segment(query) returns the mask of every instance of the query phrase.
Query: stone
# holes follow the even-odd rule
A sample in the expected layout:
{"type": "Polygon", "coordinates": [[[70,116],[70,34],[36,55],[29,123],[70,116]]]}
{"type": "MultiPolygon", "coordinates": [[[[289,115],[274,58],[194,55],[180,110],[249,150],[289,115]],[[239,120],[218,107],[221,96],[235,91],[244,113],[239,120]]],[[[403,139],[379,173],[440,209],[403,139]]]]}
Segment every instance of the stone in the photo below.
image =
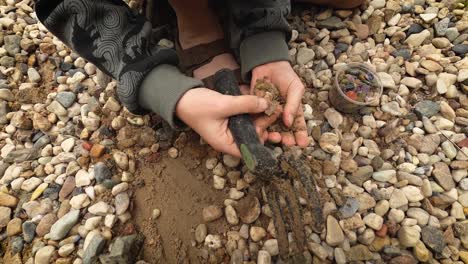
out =
{"type": "Polygon", "coordinates": [[[218,206],[213,205],[203,208],[202,216],[204,221],[207,222],[211,222],[216,220],[220,218],[223,214],[221,208],[218,206]]]}
{"type": "Polygon", "coordinates": [[[59,248],[58,253],[61,257],[66,257],[70,255],[75,249],[75,245],[73,243],[69,243],[64,245],[59,248]]]}
{"type": "Polygon", "coordinates": [[[441,162],[438,162],[434,164],[434,169],[432,170],[432,174],[435,178],[438,183],[447,191],[448,191],[455,187],[455,184],[451,175],[449,167],[445,163],[441,162]]]}
{"type": "Polygon", "coordinates": [[[83,264],[89,264],[96,263],[98,260],[99,255],[104,249],[106,242],[106,241],[100,234],[96,234],[92,236],[92,237],[84,251],[83,256],[83,264]]]}
{"type": "Polygon", "coordinates": [[[257,260],[257,264],[271,264],[271,256],[268,251],[264,250],[260,250],[259,252],[258,250],[257,260]]]}
{"type": "Polygon", "coordinates": [[[424,262],[428,262],[431,256],[430,252],[429,251],[426,247],[423,242],[419,241],[418,242],[413,249],[413,253],[414,255],[419,261],[424,262]]]}
{"type": "Polygon", "coordinates": [[[405,43],[409,45],[411,47],[418,47],[431,35],[429,30],[425,29],[419,33],[415,33],[410,35],[405,41],[405,43]]]}
{"type": "Polygon", "coordinates": [[[315,52],[311,49],[307,48],[301,48],[300,50],[299,48],[297,55],[296,60],[298,64],[302,64],[302,65],[306,64],[312,60],[313,60],[315,56],[315,52]]]}
{"type": "Polygon", "coordinates": [[[100,183],[104,182],[106,180],[111,179],[112,175],[112,173],[110,169],[102,162],[99,162],[94,165],[94,176],[97,182],[100,183]]]}
{"type": "Polygon", "coordinates": [[[454,145],[451,142],[447,141],[446,141],[441,144],[441,146],[443,151],[446,157],[452,160],[453,159],[457,156],[457,150],[454,145]]]}
{"type": "Polygon", "coordinates": [[[36,228],[36,234],[40,237],[42,237],[48,233],[49,233],[50,230],[53,224],[57,221],[57,217],[55,214],[51,213],[44,216],[39,223],[36,228]]]}
{"type": "Polygon", "coordinates": [[[424,100],[416,104],[414,110],[417,115],[421,118],[424,116],[429,118],[437,114],[440,110],[440,105],[433,101],[428,100],[424,100]]]}
{"type": "Polygon", "coordinates": [[[364,223],[368,226],[375,230],[380,230],[382,227],[383,222],[383,218],[380,216],[374,213],[370,213],[363,218],[364,223]]]}
{"type": "Polygon", "coordinates": [[[47,264],[51,263],[50,260],[55,250],[55,248],[54,247],[49,245],[50,246],[45,246],[41,248],[36,252],[34,260],[34,264],[47,264]]]}
{"type": "Polygon", "coordinates": [[[71,106],[72,106],[76,99],[76,95],[72,92],[64,91],[65,92],[61,92],[57,93],[55,100],[61,104],[64,108],[68,108],[71,106]]]}
{"type": "Polygon", "coordinates": [[[276,256],[279,254],[279,250],[278,243],[277,239],[269,239],[264,242],[263,247],[264,250],[268,251],[271,256],[276,256]]]}
{"type": "Polygon", "coordinates": [[[8,223],[11,219],[11,209],[8,207],[0,207],[0,229],[3,229],[8,223]]]}
{"type": "Polygon", "coordinates": [[[409,185],[407,186],[406,186],[401,189],[405,195],[409,202],[418,202],[424,199],[424,195],[423,197],[422,192],[419,187],[409,185]]]}
{"type": "Polygon", "coordinates": [[[387,182],[396,177],[396,170],[386,170],[382,171],[375,172],[372,174],[372,178],[378,181],[385,182],[387,182]]]}
{"type": "Polygon", "coordinates": [[[116,151],[113,155],[113,157],[118,167],[123,170],[127,170],[128,169],[129,159],[128,161],[128,156],[124,153],[120,151],[116,151]]]}
{"type": "Polygon", "coordinates": [[[372,0],[369,4],[373,7],[375,8],[373,9],[380,9],[385,7],[386,3],[386,1],[384,0],[372,0]]]}
{"type": "Polygon", "coordinates": [[[4,48],[9,55],[14,57],[16,55],[20,52],[20,48],[21,36],[15,35],[9,35],[4,37],[4,48]]]}
{"type": "Polygon", "coordinates": [[[327,244],[334,247],[339,245],[343,243],[345,238],[342,230],[338,222],[333,216],[329,215],[327,218],[327,229],[326,240],[327,244]]]}
{"type": "Polygon", "coordinates": [[[93,205],[88,208],[88,211],[92,214],[100,216],[106,216],[106,214],[110,211],[110,207],[106,202],[102,201],[101,201],[93,205]]]}
{"type": "Polygon", "coordinates": [[[420,233],[416,227],[412,226],[402,226],[398,232],[398,238],[400,242],[400,244],[404,247],[414,247],[418,242],[420,238],[420,233]]]}
{"type": "Polygon", "coordinates": [[[340,147],[338,146],[339,138],[335,134],[327,132],[321,135],[319,142],[320,147],[326,152],[329,153],[335,153],[339,151],[340,147]]]}
{"type": "Polygon", "coordinates": [[[3,192],[0,192],[0,206],[11,207],[16,207],[16,206],[18,203],[18,199],[15,197],[11,195],[7,194],[3,192]]]}
{"type": "Polygon", "coordinates": [[[428,224],[429,218],[430,217],[429,213],[420,208],[409,208],[406,215],[417,220],[418,224],[418,225],[423,226],[428,224]]]}
{"type": "Polygon", "coordinates": [[[423,228],[421,232],[422,240],[425,244],[427,246],[434,251],[441,254],[446,246],[446,241],[445,243],[443,232],[439,229],[431,226],[427,226],[423,228]]]}
{"type": "Polygon", "coordinates": [[[338,128],[343,122],[343,116],[333,108],[329,108],[325,111],[324,115],[330,125],[334,128],[338,128]]]}
{"type": "Polygon", "coordinates": [[[264,238],[266,235],[266,231],[263,227],[253,226],[252,226],[249,233],[252,240],[252,241],[257,242],[264,238]]]}
{"type": "Polygon", "coordinates": [[[7,235],[10,237],[14,236],[22,232],[22,222],[20,218],[13,218],[8,224],[6,230],[7,235]]]}
{"type": "Polygon", "coordinates": [[[437,17],[437,14],[431,13],[423,13],[425,14],[420,14],[420,17],[427,23],[431,22],[433,19],[437,17]]]}
{"type": "Polygon", "coordinates": [[[76,224],[79,218],[79,215],[80,211],[78,210],[72,210],[66,214],[57,221],[51,227],[49,235],[49,239],[54,240],[60,240],[64,238],[68,233],[72,227],[76,224]]]}
{"type": "MultiPolygon", "coordinates": [[[[432,38],[432,43],[436,48],[443,49],[450,46],[451,42],[446,38],[434,38],[433,40],[432,38]]],[[[440,70],[441,66],[437,64],[437,69],[440,70]]],[[[435,70],[431,70],[426,67],[424,67],[430,71],[437,71],[435,70]]],[[[434,66],[435,68],[435,63],[434,66]]]]}
{"type": "Polygon", "coordinates": [[[27,72],[28,77],[31,82],[36,83],[40,82],[41,80],[41,76],[37,71],[35,68],[29,68],[27,72]]]}
{"type": "Polygon", "coordinates": [[[130,199],[127,193],[125,192],[124,192],[117,194],[115,197],[115,211],[117,215],[121,215],[125,213],[129,207],[130,205],[130,199]]]}
{"type": "Polygon", "coordinates": [[[35,236],[36,224],[35,224],[31,221],[27,221],[22,224],[23,237],[25,242],[27,243],[31,243],[33,240],[35,236]]]}
{"type": "Polygon", "coordinates": [[[91,180],[88,172],[84,170],[80,170],[76,173],[75,178],[75,184],[77,187],[81,187],[90,185],[91,184],[91,180]]]}
{"type": "Polygon", "coordinates": [[[205,224],[201,224],[197,226],[195,230],[195,240],[199,243],[200,243],[204,242],[207,235],[207,226],[205,224]]]}
{"type": "Polygon", "coordinates": [[[342,219],[348,218],[353,216],[358,210],[360,206],[360,205],[359,201],[355,198],[351,197],[349,197],[346,201],[344,205],[339,209],[339,217],[342,219]]]}
{"type": "Polygon", "coordinates": [[[362,186],[364,182],[368,180],[372,177],[373,173],[373,167],[371,166],[362,166],[364,167],[360,167],[354,172],[352,174],[348,179],[354,184],[359,185],[357,186],[362,186]]]}
{"type": "Polygon", "coordinates": [[[464,57],[462,56],[466,56],[466,54],[468,51],[468,44],[457,44],[452,47],[452,51],[459,56],[464,57]]]}
{"type": "Polygon", "coordinates": [[[347,261],[352,262],[361,261],[365,261],[373,259],[373,255],[372,253],[367,246],[359,244],[350,248],[346,253],[345,252],[347,261]]]}
{"type": "Polygon", "coordinates": [[[227,205],[225,209],[225,215],[228,223],[232,225],[237,225],[239,223],[239,219],[235,210],[231,205],[227,205]]]}
{"type": "Polygon", "coordinates": [[[377,75],[380,79],[384,88],[395,89],[396,89],[396,85],[394,80],[392,76],[389,74],[385,72],[378,72],[377,75]]]}
{"type": "Polygon", "coordinates": [[[399,82],[402,84],[406,85],[406,86],[414,89],[418,89],[422,87],[422,81],[416,78],[412,77],[405,77],[399,82]]]}
{"type": "Polygon", "coordinates": [[[447,16],[446,18],[444,18],[438,22],[434,24],[434,26],[435,32],[437,36],[445,36],[448,28],[449,22],[450,24],[450,20],[447,16]]]}
{"type": "Polygon", "coordinates": [[[225,154],[224,156],[223,154],[223,162],[226,166],[230,168],[234,168],[238,166],[240,163],[240,158],[232,156],[232,155],[225,154]]]}
{"type": "Polygon", "coordinates": [[[330,30],[334,30],[341,29],[346,27],[345,23],[339,18],[335,16],[332,16],[328,18],[323,20],[317,21],[316,25],[320,28],[325,28],[330,30]]]}
{"type": "Polygon", "coordinates": [[[408,200],[405,194],[402,190],[398,189],[395,189],[392,194],[389,201],[390,207],[391,208],[397,209],[398,208],[404,206],[408,204],[408,200]]]}

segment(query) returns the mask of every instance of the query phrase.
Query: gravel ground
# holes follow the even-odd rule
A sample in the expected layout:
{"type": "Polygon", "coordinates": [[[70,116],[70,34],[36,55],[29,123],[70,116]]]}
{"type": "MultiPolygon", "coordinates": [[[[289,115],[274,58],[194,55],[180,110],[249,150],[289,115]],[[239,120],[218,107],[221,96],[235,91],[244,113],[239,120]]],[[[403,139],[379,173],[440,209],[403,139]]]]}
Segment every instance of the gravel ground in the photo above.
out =
{"type": "MultiPolygon", "coordinates": [[[[303,101],[311,145],[301,152],[321,166],[316,179],[324,196],[324,230],[319,234],[306,227],[308,251],[304,253],[309,263],[418,263],[468,263],[468,152],[468,40],[468,15],[466,1],[396,1],[374,0],[355,10],[295,9],[291,18],[293,32],[289,52],[295,69],[308,86],[303,101]],[[378,103],[360,110],[359,114],[341,114],[331,106],[328,97],[336,71],[351,62],[363,62],[376,71],[384,86],[384,92],[378,103]]],[[[133,180],[140,160],[162,155],[178,158],[180,141],[171,146],[168,134],[156,116],[133,116],[120,105],[115,91],[116,83],[65,46],[36,21],[30,0],[0,0],[0,228],[1,252],[4,263],[93,263],[99,258],[104,263],[133,263],[135,258],[128,249],[141,247],[142,237],[133,229],[131,212],[132,190],[139,185],[133,180]]],[[[203,166],[212,171],[212,189],[225,190],[226,199],[199,212],[206,222],[195,228],[193,246],[204,250],[203,263],[253,263],[266,264],[278,261],[278,246],[268,204],[261,198],[257,216],[252,219],[237,216],[236,205],[242,199],[256,178],[244,170],[238,159],[221,154],[203,161],[203,166]],[[209,222],[221,220],[228,223],[229,229],[222,233],[209,233],[209,222]],[[269,221],[258,221],[258,214],[269,221]]],[[[162,212],[156,209],[153,216],[156,220],[162,212]]]]}

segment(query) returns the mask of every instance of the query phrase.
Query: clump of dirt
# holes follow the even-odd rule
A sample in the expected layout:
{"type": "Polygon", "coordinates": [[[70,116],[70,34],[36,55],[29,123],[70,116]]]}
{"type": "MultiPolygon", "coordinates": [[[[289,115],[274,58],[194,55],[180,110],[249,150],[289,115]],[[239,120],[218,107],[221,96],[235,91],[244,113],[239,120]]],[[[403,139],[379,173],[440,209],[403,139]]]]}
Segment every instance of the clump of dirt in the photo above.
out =
{"type": "MultiPolygon", "coordinates": [[[[269,116],[276,114],[281,114],[283,110],[282,110],[285,103],[284,99],[281,95],[279,90],[277,86],[270,82],[266,78],[262,78],[257,80],[254,89],[254,94],[267,100],[269,104],[269,106],[264,113],[269,116]]],[[[284,125],[280,117],[277,121],[268,128],[268,131],[273,132],[293,132],[306,130],[307,128],[300,122],[295,121],[291,127],[288,127],[284,125]]]]}
{"type": "Polygon", "coordinates": [[[269,116],[273,115],[276,111],[276,109],[284,102],[281,102],[282,97],[281,99],[280,93],[277,87],[264,78],[260,79],[258,79],[254,88],[254,94],[259,97],[261,97],[265,99],[269,102],[269,106],[267,110],[265,110],[265,114],[269,116]]]}

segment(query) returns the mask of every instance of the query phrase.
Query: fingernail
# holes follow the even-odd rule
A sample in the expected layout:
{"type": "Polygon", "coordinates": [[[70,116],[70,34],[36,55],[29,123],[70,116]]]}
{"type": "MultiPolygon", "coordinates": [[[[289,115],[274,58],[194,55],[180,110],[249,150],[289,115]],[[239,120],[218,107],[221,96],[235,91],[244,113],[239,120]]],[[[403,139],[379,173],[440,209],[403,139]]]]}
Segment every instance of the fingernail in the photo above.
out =
{"type": "Polygon", "coordinates": [[[269,104],[268,105],[268,101],[263,98],[259,98],[259,107],[262,111],[267,109],[269,104]]]}

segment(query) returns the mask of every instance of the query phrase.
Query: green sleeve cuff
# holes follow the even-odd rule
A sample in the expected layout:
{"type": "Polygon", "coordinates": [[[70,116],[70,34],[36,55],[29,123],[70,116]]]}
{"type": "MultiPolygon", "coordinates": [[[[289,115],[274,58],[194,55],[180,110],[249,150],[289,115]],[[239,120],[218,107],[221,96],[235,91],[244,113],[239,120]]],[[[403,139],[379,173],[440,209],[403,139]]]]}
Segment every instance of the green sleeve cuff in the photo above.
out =
{"type": "Polygon", "coordinates": [[[259,33],[246,38],[240,43],[240,51],[241,69],[243,81],[250,82],[251,76],[251,71],[257,66],[271,62],[280,61],[290,61],[288,51],[288,45],[287,45],[285,33],[281,31],[269,31],[267,32],[259,33]]]}
{"type": "Polygon", "coordinates": [[[181,121],[175,117],[175,109],[178,102],[184,93],[190,89],[204,86],[201,81],[194,78],[188,77],[180,72],[178,68],[172,65],[165,64],[161,64],[148,73],[143,81],[139,91],[138,100],[140,105],[144,108],[152,111],[158,114],[164,119],[173,127],[181,126],[181,121]]]}

